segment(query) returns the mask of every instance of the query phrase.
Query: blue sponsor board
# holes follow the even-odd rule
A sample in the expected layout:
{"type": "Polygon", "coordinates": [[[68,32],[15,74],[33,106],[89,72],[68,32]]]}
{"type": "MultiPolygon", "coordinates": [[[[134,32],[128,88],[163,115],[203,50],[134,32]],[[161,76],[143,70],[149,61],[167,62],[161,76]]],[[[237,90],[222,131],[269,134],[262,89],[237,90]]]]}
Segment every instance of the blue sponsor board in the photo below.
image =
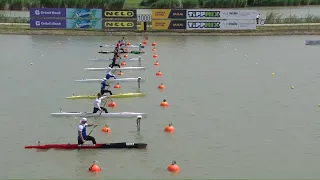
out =
{"type": "Polygon", "coordinates": [[[66,26],[69,29],[102,29],[102,20],[94,20],[80,19],[76,20],[78,19],[67,19],[66,26]]]}
{"type": "Polygon", "coordinates": [[[66,13],[66,18],[69,19],[101,19],[102,17],[102,9],[97,9],[81,8],[75,9],[77,8],[67,8],[66,13]]]}
{"type": "Polygon", "coordinates": [[[45,17],[52,17],[57,18],[55,17],[64,18],[66,17],[66,8],[31,8],[30,11],[30,16],[31,18],[38,17],[36,18],[45,17]]]}
{"type": "Polygon", "coordinates": [[[66,20],[64,19],[31,19],[30,22],[30,28],[58,28],[62,29],[66,28],[66,20]]]}

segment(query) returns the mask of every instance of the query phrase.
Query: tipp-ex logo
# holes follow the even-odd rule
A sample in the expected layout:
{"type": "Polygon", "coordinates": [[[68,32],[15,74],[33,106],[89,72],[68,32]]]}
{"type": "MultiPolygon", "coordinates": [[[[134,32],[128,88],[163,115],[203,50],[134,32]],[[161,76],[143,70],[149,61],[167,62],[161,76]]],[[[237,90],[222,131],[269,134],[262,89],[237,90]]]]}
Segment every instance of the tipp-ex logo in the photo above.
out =
{"type": "Polygon", "coordinates": [[[216,22],[188,22],[188,28],[193,29],[219,29],[220,27],[220,22],[218,21],[216,22]]]}
{"type": "Polygon", "coordinates": [[[220,16],[221,11],[188,11],[188,17],[191,18],[219,18],[220,16]]]}

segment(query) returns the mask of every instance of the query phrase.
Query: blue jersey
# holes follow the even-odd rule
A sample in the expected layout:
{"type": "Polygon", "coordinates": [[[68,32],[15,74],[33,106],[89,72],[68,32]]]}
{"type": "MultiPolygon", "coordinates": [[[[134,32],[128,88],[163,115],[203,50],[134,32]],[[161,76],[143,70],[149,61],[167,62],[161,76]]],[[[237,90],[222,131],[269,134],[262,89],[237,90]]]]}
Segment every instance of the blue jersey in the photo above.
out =
{"type": "Polygon", "coordinates": [[[107,86],[106,81],[102,81],[101,84],[101,90],[104,90],[106,86],[107,86]]]}
{"type": "Polygon", "coordinates": [[[115,80],[116,78],[116,76],[111,74],[112,73],[108,73],[106,76],[106,79],[110,79],[112,76],[115,80]]]}
{"type": "MultiPolygon", "coordinates": [[[[78,130],[78,131],[82,131],[82,136],[84,140],[87,136],[86,132],[86,128],[87,124],[80,124],[78,130]]],[[[79,135],[78,138],[80,140],[81,140],[79,135]]]]}

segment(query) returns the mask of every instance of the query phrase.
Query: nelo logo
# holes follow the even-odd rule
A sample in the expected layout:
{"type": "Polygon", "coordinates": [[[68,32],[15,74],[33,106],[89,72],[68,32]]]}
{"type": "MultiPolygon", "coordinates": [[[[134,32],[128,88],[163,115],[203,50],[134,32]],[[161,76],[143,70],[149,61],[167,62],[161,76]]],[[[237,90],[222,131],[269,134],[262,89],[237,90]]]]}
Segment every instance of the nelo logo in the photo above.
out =
{"type": "Polygon", "coordinates": [[[113,27],[117,28],[117,27],[121,28],[119,27],[123,28],[123,27],[127,28],[131,28],[135,26],[136,25],[132,22],[106,22],[105,21],[104,26],[108,28],[109,27],[113,27]]]}
{"type": "Polygon", "coordinates": [[[105,11],[104,13],[105,17],[134,17],[135,13],[132,11],[105,11]]]}

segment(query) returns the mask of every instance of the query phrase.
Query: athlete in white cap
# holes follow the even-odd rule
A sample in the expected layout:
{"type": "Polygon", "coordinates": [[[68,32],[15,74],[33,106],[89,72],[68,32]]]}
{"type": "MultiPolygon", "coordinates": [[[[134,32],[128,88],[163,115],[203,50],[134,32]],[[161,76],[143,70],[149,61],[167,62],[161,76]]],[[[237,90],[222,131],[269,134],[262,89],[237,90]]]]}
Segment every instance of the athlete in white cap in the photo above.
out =
{"type": "Polygon", "coordinates": [[[86,134],[86,127],[94,126],[98,126],[95,124],[87,124],[87,120],[86,118],[82,118],[80,121],[80,123],[78,127],[78,145],[83,144],[84,144],[86,140],[91,140],[94,145],[96,144],[96,142],[95,138],[86,134]]]}

